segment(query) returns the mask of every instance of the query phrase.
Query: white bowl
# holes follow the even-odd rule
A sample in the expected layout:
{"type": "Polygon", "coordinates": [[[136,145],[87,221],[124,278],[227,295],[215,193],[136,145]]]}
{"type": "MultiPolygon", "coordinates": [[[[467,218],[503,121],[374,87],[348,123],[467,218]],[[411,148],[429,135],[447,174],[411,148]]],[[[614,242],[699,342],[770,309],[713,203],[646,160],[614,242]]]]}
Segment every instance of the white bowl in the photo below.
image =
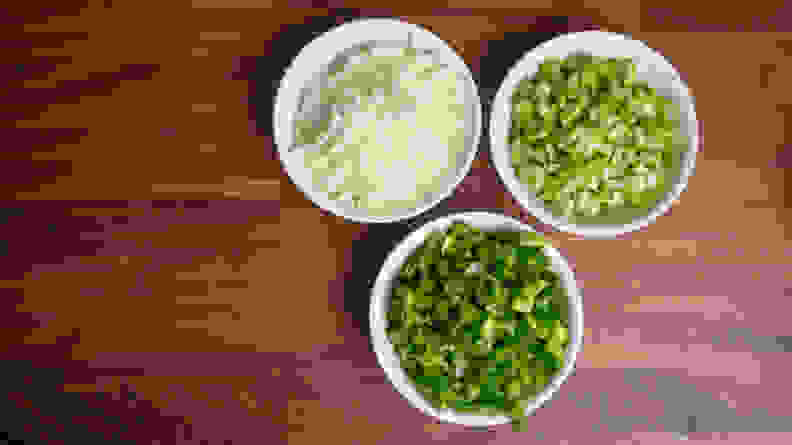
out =
{"type": "Polygon", "coordinates": [[[392,222],[411,218],[428,210],[450,195],[470,170],[480,140],[482,124],[482,110],[477,88],[469,69],[462,59],[448,44],[431,32],[421,26],[391,19],[369,19],[345,23],[321,35],[304,47],[286,71],[279,87],[275,101],[273,114],[274,138],[280,159],[290,179],[314,204],[334,214],[353,221],[365,223],[379,223],[392,222]],[[457,158],[457,169],[447,176],[440,187],[416,207],[386,216],[375,216],[367,214],[366,210],[329,199],[326,193],[314,189],[309,171],[296,163],[289,150],[293,145],[295,137],[295,121],[301,109],[301,101],[308,88],[315,88],[333,66],[365,45],[406,47],[409,39],[415,49],[432,51],[438,61],[445,64],[462,77],[464,86],[464,98],[467,111],[465,121],[465,148],[457,158]]]}
{"type": "Polygon", "coordinates": [[[699,128],[694,107],[694,99],[685,83],[675,68],[659,53],[640,41],[631,39],[619,34],[597,31],[588,31],[563,35],[547,42],[528,52],[510,71],[497,92],[492,109],[490,129],[490,138],[493,161],[498,172],[508,189],[519,203],[542,222],[551,225],[559,230],[587,237],[612,237],[646,227],[660,215],[666,212],[678,198],[687,185],[689,177],[693,174],[699,142],[699,128]],[[523,184],[519,182],[510,161],[508,138],[511,122],[511,98],[520,81],[535,75],[541,62],[548,57],[564,58],[578,52],[604,57],[634,57],[638,79],[646,82],[661,95],[673,101],[680,108],[681,134],[687,141],[687,149],[682,152],[679,171],[671,178],[669,189],[652,209],[622,209],[615,216],[587,217],[577,217],[575,221],[553,213],[523,184]]]}
{"type": "MultiPolygon", "coordinates": [[[[446,422],[472,426],[489,426],[507,423],[512,420],[506,416],[488,416],[465,413],[458,413],[451,409],[441,410],[435,408],[417,391],[400,365],[399,359],[386,333],[387,322],[386,318],[393,284],[400,269],[407,259],[424,241],[431,232],[446,229],[454,222],[461,221],[486,231],[506,230],[511,231],[534,231],[531,227],[512,218],[497,214],[484,212],[470,212],[449,215],[427,223],[408,235],[388,256],[374,283],[370,311],[370,322],[373,346],[379,363],[394,386],[407,399],[410,404],[428,415],[446,422]]],[[[559,387],[568,377],[574,368],[577,356],[581,349],[583,341],[583,306],[581,292],[577,285],[572,269],[556,248],[548,246],[544,248],[545,255],[549,258],[551,269],[559,274],[569,297],[569,343],[564,367],[556,374],[548,385],[526,409],[526,415],[531,413],[552,397],[559,387]]]]}

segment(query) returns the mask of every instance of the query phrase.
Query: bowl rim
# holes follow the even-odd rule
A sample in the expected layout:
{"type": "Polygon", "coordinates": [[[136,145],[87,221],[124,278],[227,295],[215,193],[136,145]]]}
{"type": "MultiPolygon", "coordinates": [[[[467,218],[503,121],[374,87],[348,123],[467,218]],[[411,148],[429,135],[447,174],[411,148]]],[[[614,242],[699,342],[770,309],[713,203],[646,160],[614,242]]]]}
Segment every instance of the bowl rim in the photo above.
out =
{"type": "Polygon", "coordinates": [[[697,154],[701,148],[700,123],[695,112],[695,98],[687,84],[675,66],[661,53],[644,42],[621,33],[594,30],[564,34],[547,41],[528,51],[511,67],[498,89],[491,109],[489,131],[490,153],[501,181],[509,192],[520,205],[542,222],[551,226],[560,231],[588,238],[612,238],[645,228],[670,209],[673,203],[677,202],[682,192],[686,190],[690,178],[694,173],[697,154]],[[539,55],[550,48],[570,42],[575,42],[578,51],[586,51],[586,40],[598,42],[609,40],[629,41],[641,49],[642,53],[660,66],[663,71],[671,74],[674,90],[680,93],[689,103],[687,110],[691,132],[687,139],[687,149],[679,153],[683,158],[680,166],[679,175],[663,197],[655,206],[625,224],[585,224],[569,222],[566,218],[554,214],[544,206],[532,204],[519,190],[519,184],[506,173],[512,165],[503,165],[496,153],[508,149],[508,142],[499,140],[495,130],[509,124],[503,121],[504,116],[507,121],[510,116],[510,110],[506,109],[505,117],[502,111],[507,108],[514,90],[520,80],[526,77],[526,69],[552,55],[539,55]]]}
{"type": "Polygon", "coordinates": [[[314,206],[351,222],[364,223],[388,223],[409,220],[432,209],[450,196],[469,173],[477,156],[482,137],[484,116],[479,88],[468,64],[448,42],[424,26],[395,18],[362,18],[344,22],[319,35],[303,47],[284,72],[275,95],[272,118],[273,126],[273,142],[283,169],[290,180],[314,206]],[[435,199],[425,201],[406,212],[385,216],[353,215],[329,199],[325,199],[309,182],[299,180],[286,161],[290,147],[286,146],[291,137],[287,136],[294,124],[297,109],[301,92],[312,77],[319,73],[345,51],[361,44],[389,41],[396,35],[408,42],[408,36],[420,38],[424,42],[432,42],[431,49],[438,52],[445,62],[463,77],[462,81],[469,99],[464,106],[471,114],[465,118],[466,128],[473,127],[471,137],[463,152],[465,157],[464,163],[458,166],[453,180],[446,188],[437,190],[435,199]]]}
{"type": "MultiPolygon", "coordinates": [[[[445,422],[479,427],[499,425],[511,422],[511,418],[504,415],[493,416],[462,414],[451,409],[443,410],[436,409],[420,395],[409,380],[401,367],[388,365],[389,362],[398,362],[398,358],[385,332],[386,326],[385,316],[392,282],[409,255],[424,242],[430,232],[447,228],[452,222],[463,221],[485,230],[496,230],[503,228],[519,231],[536,232],[531,226],[504,214],[485,211],[470,211],[453,213],[433,219],[416,228],[396,245],[386,258],[373,284],[369,318],[371,333],[371,341],[379,364],[394,387],[411,405],[427,415],[445,422]]],[[[526,409],[526,415],[530,415],[555,395],[560,387],[575,370],[577,358],[582,351],[584,332],[584,322],[582,289],[576,279],[574,269],[556,247],[547,244],[544,249],[553,267],[560,275],[568,296],[570,308],[570,341],[567,347],[567,359],[563,367],[526,409]]]]}

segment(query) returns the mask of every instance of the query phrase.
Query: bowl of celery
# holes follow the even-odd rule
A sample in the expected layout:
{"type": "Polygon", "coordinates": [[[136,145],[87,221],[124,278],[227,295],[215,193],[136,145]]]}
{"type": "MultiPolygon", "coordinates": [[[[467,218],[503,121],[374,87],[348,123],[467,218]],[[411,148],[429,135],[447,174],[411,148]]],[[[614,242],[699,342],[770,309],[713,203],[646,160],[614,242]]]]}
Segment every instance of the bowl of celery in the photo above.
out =
{"type": "Polygon", "coordinates": [[[407,236],[388,256],[373,286],[370,316],[373,346],[380,364],[393,385],[410,404],[428,415],[447,422],[480,427],[511,423],[519,428],[527,417],[553,396],[572,371],[583,341],[583,303],[572,269],[561,254],[528,226],[506,216],[483,212],[455,214],[431,221],[407,236]]]}
{"type": "Polygon", "coordinates": [[[675,68],[659,53],[640,41],[609,32],[590,31],[560,36],[528,52],[510,71],[497,92],[491,115],[490,138],[493,161],[503,182],[518,202],[541,221],[563,231],[587,237],[613,237],[646,227],[678,200],[694,170],[700,135],[693,96],[675,68]]]}

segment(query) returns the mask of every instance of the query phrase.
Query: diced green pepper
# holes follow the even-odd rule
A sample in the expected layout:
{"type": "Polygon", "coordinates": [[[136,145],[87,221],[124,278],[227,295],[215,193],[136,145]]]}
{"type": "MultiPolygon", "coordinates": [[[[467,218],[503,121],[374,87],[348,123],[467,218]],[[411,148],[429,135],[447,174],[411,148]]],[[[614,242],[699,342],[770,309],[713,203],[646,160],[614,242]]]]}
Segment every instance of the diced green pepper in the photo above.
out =
{"type": "Polygon", "coordinates": [[[526,247],[543,247],[546,245],[546,241],[542,236],[535,232],[529,232],[520,232],[519,237],[519,245],[526,247]]]}
{"type": "Polygon", "coordinates": [[[387,334],[400,358],[400,363],[421,393],[436,407],[445,407],[488,415],[496,413],[511,413],[520,401],[540,391],[539,383],[561,365],[568,334],[557,309],[566,303],[564,292],[553,292],[559,281],[541,260],[543,241],[539,235],[510,232],[485,233],[462,223],[456,223],[443,232],[434,233],[404,265],[418,265],[420,274],[412,277],[401,274],[390,301],[387,334]]]}
{"type": "Polygon", "coordinates": [[[517,398],[521,396],[522,383],[519,379],[515,379],[508,383],[506,392],[509,398],[517,398]]]}
{"type": "Polygon", "coordinates": [[[452,234],[450,234],[445,237],[442,247],[441,251],[443,255],[454,255],[456,248],[455,250],[456,237],[452,234]]]}
{"type": "Polygon", "coordinates": [[[537,294],[550,284],[543,280],[540,280],[523,287],[520,297],[514,299],[512,305],[512,309],[517,312],[528,313],[532,311],[537,294]]]}
{"type": "Polygon", "coordinates": [[[407,304],[416,308],[420,310],[424,310],[430,308],[434,301],[434,296],[426,294],[420,290],[415,290],[409,289],[407,297],[407,304]]]}

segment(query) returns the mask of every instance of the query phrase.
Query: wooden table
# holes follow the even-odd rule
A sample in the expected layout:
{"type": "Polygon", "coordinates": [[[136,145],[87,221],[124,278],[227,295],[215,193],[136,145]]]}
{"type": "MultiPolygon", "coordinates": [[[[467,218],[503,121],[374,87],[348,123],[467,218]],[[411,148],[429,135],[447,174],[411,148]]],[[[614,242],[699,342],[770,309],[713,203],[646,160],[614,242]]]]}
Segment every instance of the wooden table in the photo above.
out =
{"type": "MultiPolygon", "coordinates": [[[[639,6],[573,9],[574,19],[549,19],[550,10],[432,10],[402,18],[427,26],[456,48],[474,72],[486,107],[509,67],[530,47],[561,32],[598,28],[629,32],[671,58],[695,94],[704,143],[690,185],[672,211],[641,232],[606,241],[583,240],[552,231],[522,211],[503,188],[489,159],[485,136],[472,171],[454,195],[431,212],[405,224],[367,226],[348,222],[315,208],[286,177],[274,152],[271,131],[273,93],[285,65],[312,37],[345,19],[325,10],[275,6],[251,0],[194,0],[193,5],[145,7],[108,1],[44,10],[20,6],[9,57],[15,61],[2,110],[4,143],[6,255],[0,349],[11,416],[0,422],[12,439],[45,435],[51,443],[121,438],[143,443],[176,444],[177,437],[210,444],[420,443],[448,438],[462,444],[509,443],[665,443],[686,432],[690,438],[791,443],[791,434],[757,433],[789,431],[791,411],[784,396],[792,346],[788,324],[791,273],[789,155],[783,136],[792,90],[788,86],[792,37],[778,32],[733,32],[689,18],[702,15],[691,6],[672,18],[670,6],[646,10],[639,6]],[[586,343],[576,371],[553,401],[535,414],[536,432],[513,433],[508,426],[484,432],[435,423],[408,405],[389,384],[370,349],[367,322],[370,284],[388,251],[416,225],[444,213],[485,208],[520,218],[548,234],[573,263],[585,289],[586,343]]],[[[753,15],[773,16],[774,7],[757,5],[753,15]]],[[[779,29],[768,19],[749,26],[779,29]]],[[[727,19],[741,24],[737,10],[727,19]]]]}

